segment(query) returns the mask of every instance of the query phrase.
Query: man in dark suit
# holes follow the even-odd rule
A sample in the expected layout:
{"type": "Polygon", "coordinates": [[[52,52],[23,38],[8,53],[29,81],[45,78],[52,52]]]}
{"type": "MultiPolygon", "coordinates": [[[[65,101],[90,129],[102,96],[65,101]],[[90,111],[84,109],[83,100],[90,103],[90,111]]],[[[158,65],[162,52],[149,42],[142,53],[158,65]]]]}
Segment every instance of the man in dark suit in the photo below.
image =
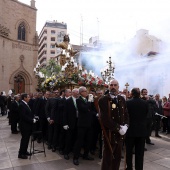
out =
{"type": "Polygon", "coordinates": [[[121,161],[121,157],[122,147],[124,139],[124,136],[127,130],[129,122],[129,118],[124,97],[120,95],[118,95],[119,91],[119,85],[118,80],[114,79],[110,81],[109,86],[109,90],[105,95],[100,98],[98,103],[99,105],[100,112],[99,116],[101,121],[103,125],[103,129],[105,129],[104,141],[103,152],[103,156],[101,168],[103,170],[119,170],[120,163],[121,161]],[[114,160],[113,158],[114,155],[114,160]]]}
{"type": "Polygon", "coordinates": [[[36,93],[32,94],[31,92],[32,98],[31,96],[30,100],[28,104],[32,111],[33,113],[33,109],[34,103],[36,100],[38,96],[38,94],[36,93]]]}
{"type": "Polygon", "coordinates": [[[143,161],[144,153],[145,139],[147,135],[147,121],[148,105],[146,101],[140,98],[140,92],[139,88],[133,88],[131,92],[131,94],[133,98],[129,100],[127,100],[127,107],[129,115],[129,127],[126,134],[125,145],[126,143],[126,162],[127,166],[126,170],[132,170],[133,168],[132,160],[133,154],[133,149],[135,146],[135,169],[138,170],[143,170],[143,161]]]}
{"type": "Polygon", "coordinates": [[[60,123],[60,128],[59,143],[59,152],[62,156],[64,153],[65,143],[66,131],[63,127],[64,125],[63,120],[64,114],[65,104],[66,100],[70,98],[71,94],[71,90],[70,89],[66,89],[65,92],[65,96],[59,100],[58,107],[58,112],[60,115],[60,120],[59,125],[60,123]]]}
{"type": "Polygon", "coordinates": [[[20,124],[21,138],[19,151],[18,158],[25,159],[27,159],[30,154],[31,153],[27,152],[29,141],[32,132],[33,124],[34,123],[36,123],[36,119],[34,119],[34,116],[29,106],[28,107],[28,103],[30,99],[29,95],[25,93],[24,92],[21,96],[21,101],[19,106],[20,120],[20,124]]]}
{"type": "Polygon", "coordinates": [[[54,107],[55,102],[58,98],[59,97],[59,93],[58,90],[57,90],[53,91],[53,92],[50,97],[47,101],[45,108],[45,111],[48,122],[48,149],[52,149],[53,145],[54,133],[54,129],[55,131],[54,126],[55,115],[52,111],[53,106],[54,107]]]}
{"type": "Polygon", "coordinates": [[[81,148],[84,143],[84,152],[83,159],[88,160],[94,160],[94,158],[93,158],[88,155],[89,153],[90,148],[92,139],[92,128],[93,112],[91,108],[91,102],[87,101],[86,97],[88,96],[87,90],[85,86],[84,88],[83,86],[79,88],[79,92],[80,96],[76,101],[77,106],[78,110],[78,114],[77,131],[77,138],[74,147],[74,151],[73,162],[75,165],[79,165],[79,161],[78,161],[80,153],[81,148]],[[86,141],[85,143],[83,142],[86,141]]]}
{"type": "Polygon", "coordinates": [[[47,135],[48,123],[46,118],[45,109],[46,104],[48,99],[50,95],[50,92],[48,91],[46,91],[44,95],[38,99],[37,105],[35,109],[35,113],[34,114],[39,117],[39,125],[38,130],[41,131],[42,131],[43,135],[43,136],[38,136],[37,142],[40,143],[42,138],[43,137],[43,140],[47,141],[47,135]]]}
{"type": "MultiPolygon", "coordinates": [[[[148,107],[147,122],[147,131],[146,144],[154,145],[154,143],[152,143],[150,138],[152,131],[153,124],[155,113],[155,109],[156,105],[154,104],[156,104],[152,97],[147,95],[148,91],[147,93],[147,89],[142,89],[141,92],[141,99],[146,100],[147,104],[148,102],[148,107]]],[[[145,150],[147,150],[146,147],[145,150]]]]}
{"type": "Polygon", "coordinates": [[[65,105],[65,110],[63,116],[63,125],[64,130],[66,130],[65,146],[64,153],[64,157],[67,161],[69,158],[69,154],[72,148],[72,146],[74,146],[76,136],[77,126],[78,114],[78,110],[76,102],[77,97],[78,99],[79,93],[79,92],[77,88],[76,88],[72,90],[72,96],[68,99],[66,100],[65,105]]]}
{"type": "Polygon", "coordinates": [[[19,113],[19,104],[20,96],[19,95],[15,95],[14,97],[14,101],[12,101],[11,106],[11,130],[12,134],[18,134],[17,127],[17,123],[19,123],[19,116],[20,118],[19,113]]]}
{"type": "Polygon", "coordinates": [[[52,152],[55,152],[58,148],[59,150],[59,140],[61,132],[61,114],[60,109],[62,108],[63,104],[61,101],[64,97],[65,95],[65,90],[61,90],[59,96],[60,97],[55,98],[51,107],[52,107],[51,110],[51,116],[52,116],[54,120],[53,119],[54,127],[54,132],[52,142],[52,152]]]}

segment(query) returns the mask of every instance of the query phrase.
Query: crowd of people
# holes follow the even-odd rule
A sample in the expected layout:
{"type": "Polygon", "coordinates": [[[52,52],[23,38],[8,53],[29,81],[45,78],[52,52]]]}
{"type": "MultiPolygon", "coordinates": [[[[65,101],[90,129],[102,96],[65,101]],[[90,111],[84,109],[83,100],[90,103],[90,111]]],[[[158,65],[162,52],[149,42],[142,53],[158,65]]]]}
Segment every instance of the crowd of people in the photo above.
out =
{"type": "Polygon", "coordinates": [[[27,159],[31,153],[27,152],[30,137],[33,131],[42,131],[43,135],[39,136],[34,135],[34,139],[39,143],[45,141],[48,146],[48,149],[54,152],[59,152],[66,160],[70,160],[70,153],[73,153],[73,165],[79,165],[79,158],[81,157],[86,160],[94,160],[93,156],[98,148],[98,154],[99,158],[103,158],[101,166],[102,170],[119,169],[120,163],[122,156],[122,149],[124,144],[126,147],[126,169],[131,170],[133,166],[132,161],[132,155],[135,151],[135,165],[136,169],[143,169],[143,159],[145,147],[145,143],[147,144],[154,145],[150,138],[153,129],[155,137],[161,138],[159,132],[166,133],[166,134],[170,133],[170,94],[168,98],[165,96],[161,99],[159,94],[154,95],[148,95],[147,89],[133,88],[130,93],[125,90],[121,92],[119,89],[119,85],[118,81],[114,79],[109,84],[108,90],[99,90],[91,89],[89,90],[83,86],[78,88],[70,89],[58,90],[42,92],[31,93],[29,94],[24,93],[15,95],[12,92],[8,97],[1,91],[0,98],[0,105],[2,117],[7,114],[9,119],[9,125],[11,125],[11,133],[14,134],[21,132],[21,139],[18,158],[27,159]]]}

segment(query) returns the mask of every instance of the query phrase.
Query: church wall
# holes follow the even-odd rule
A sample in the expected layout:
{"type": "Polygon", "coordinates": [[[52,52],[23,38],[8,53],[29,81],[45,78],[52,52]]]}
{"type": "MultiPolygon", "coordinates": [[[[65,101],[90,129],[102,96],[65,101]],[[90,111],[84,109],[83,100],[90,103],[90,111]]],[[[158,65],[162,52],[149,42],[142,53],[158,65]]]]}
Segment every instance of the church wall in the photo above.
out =
{"type": "Polygon", "coordinates": [[[35,92],[36,85],[37,81],[33,72],[33,68],[34,68],[37,62],[37,56],[38,46],[35,42],[36,26],[36,9],[32,8],[29,6],[22,3],[11,0],[0,0],[0,24],[10,30],[8,37],[0,35],[0,87],[0,91],[4,91],[7,93],[9,89],[14,88],[14,78],[18,73],[22,73],[25,80],[26,81],[25,92],[35,92]],[[18,30],[18,26],[21,21],[24,21],[26,28],[26,41],[17,40],[18,30]],[[21,59],[23,55],[22,62],[21,59]]]}

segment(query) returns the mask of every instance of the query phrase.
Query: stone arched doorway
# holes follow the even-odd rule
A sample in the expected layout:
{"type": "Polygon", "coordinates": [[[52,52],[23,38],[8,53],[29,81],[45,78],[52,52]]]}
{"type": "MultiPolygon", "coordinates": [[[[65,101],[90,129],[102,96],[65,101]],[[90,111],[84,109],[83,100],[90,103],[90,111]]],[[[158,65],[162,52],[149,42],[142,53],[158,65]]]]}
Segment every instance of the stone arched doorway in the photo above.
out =
{"type": "Polygon", "coordinates": [[[32,83],[31,84],[32,80],[31,77],[28,72],[25,71],[27,70],[18,70],[12,74],[10,78],[10,89],[14,89],[15,90],[15,94],[20,93],[24,93],[22,92],[29,93],[30,93],[30,88],[32,87],[30,87],[32,83]]]}

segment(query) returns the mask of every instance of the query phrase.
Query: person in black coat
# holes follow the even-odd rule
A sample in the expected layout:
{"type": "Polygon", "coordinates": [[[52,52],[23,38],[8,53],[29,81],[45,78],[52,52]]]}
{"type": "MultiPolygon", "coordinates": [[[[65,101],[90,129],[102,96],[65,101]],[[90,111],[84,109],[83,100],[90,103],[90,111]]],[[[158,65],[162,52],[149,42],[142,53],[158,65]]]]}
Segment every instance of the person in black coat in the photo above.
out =
{"type": "Polygon", "coordinates": [[[84,143],[84,151],[83,159],[88,160],[94,160],[94,158],[93,158],[88,155],[89,153],[90,148],[91,144],[92,136],[92,128],[93,112],[91,108],[91,102],[88,102],[86,98],[88,95],[86,87],[83,87],[83,86],[79,88],[79,92],[80,96],[76,101],[77,106],[78,110],[78,114],[77,131],[77,138],[74,147],[74,151],[73,164],[75,165],[79,165],[79,161],[78,161],[80,153],[81,148],[84,143]],[[82,142],[86,141],[85,143],[82,142]]]}
{"type": "Polygon", "coordinates": [[[0,105],[2,117],[4,115],[5,101],[5,96],[3,96],[3,92],[1,92],[0,95],[0,105]]]}
{"type": "Polygon", "coordinates": [[[70,89],[66,89],[65,92],[65,97],[64,97],[59,100],[58,108],[58,112],[60,115],[60,122],[59,120],[60,128],[59,143],[59,152],[62,156],[64,153],[65,143],[66,131],[63,127],[64,125],[63,118],[64,116],[65,106],[66,108],[65,104],[66,100],[70,98],[71,94],[71,90],[70,89]]]}
{"type": "Polygon", "coordinates": [[[15,95],[14,97],[14,101],[12,101],[11,106],[11,130],[12,134],[18,134],[17,127],[17,123],[19,123],[19,117],[20,119],[19,112],[19,104],[20,96],[19,95],[15,95]]]}
{"type": "Polygon", "coordinates": [[[129,127],[127,131],[125,140],[126,148],[126,163],[127,167],[126,170],[132,170],[133,168],[132,161],[133,153],[133,149],[135,146],[135,169],[138,170],[143,170],[143,163],[144,153],[145,139],[147,135],[147,120],[148,106],[147,102],[140,98],[140,92],[139,88],[133,88],[131,92],[133,98],[127,101],[127,107],[129,115],[129,127]]]}
{"type": "Polygon", "coordinates": [[[55,103],[56,103],[57,98],[59,97],[59,93],[58,90],[54,90],[56,91],[53,91],[53,93],[47,101],[45,108],[46,117],[48,121],[48,149],[50,149],[54,148],[53,146],[53,142],[55,135],[54,136],[55,132],[54,134],[55,129],[54,124],[55,115],[52,111],[52,107],[53,108],[55,103]]]}
{"type": "Polygon", "coordinates": [[[30,99],[29,95],[25,93],[24,92],[21,96],[22,101],[21,101],[19,106],[20,120],[20,126],[21,136],[22,136],[21,138],[19,151],[18,158],[25,159],[27,159],[30,154],[31,153],[27,152],[29,141],[32,131],[33,125],[33,123],[36,123],[36,119],[34,119],[34,116],[29,106],[28,107],[28,103],[30,99]]]}
{"type": "Polygon", "coordinates": [[[55,152],[58,148],[59,150],[59,140],[61,132],[61,115],[60,108],[62,108],[63,104],[64,103],[60,102],[65,95],[65,90],[61,90],[59,96],[60,97],[55,98],[52,105],[51,106],[51,114],[50,114],[52,118],[54,125],[54,132],[52,142],[52,152],[55,152]]]}
{"type": "Polygon", "coordinates": [[[41,131],[42,131],[43,135],[43,136],[38,136],[37,142],[40,143],[42,138],[43,137],[43,140],[47,141],[47,135],[48,123],[46,118],[45,107],[48,99],[50,95],[50,92],[48,91],[46,91],[44,95],[38,99],[37,104],[35,108],[35,110],[34,114],[39,117],[39,125],[38,130],[41,131]]]}
{"type": "Polygon", "coordinates": [[[68,99],[65,102],[65,110],[63,116],[63,125],[64,130],[66,130],[65,146],[64,153],[64,157],[67,161],[69,158],[69,154],[72,148],[72,146],[74,146],[76,136],[77,128],[78,112],[77,104],[76,103],[76,99],[78,98],[79,94],[79,90],[76,88],[72,90],[72,96],[68,99]]]}

